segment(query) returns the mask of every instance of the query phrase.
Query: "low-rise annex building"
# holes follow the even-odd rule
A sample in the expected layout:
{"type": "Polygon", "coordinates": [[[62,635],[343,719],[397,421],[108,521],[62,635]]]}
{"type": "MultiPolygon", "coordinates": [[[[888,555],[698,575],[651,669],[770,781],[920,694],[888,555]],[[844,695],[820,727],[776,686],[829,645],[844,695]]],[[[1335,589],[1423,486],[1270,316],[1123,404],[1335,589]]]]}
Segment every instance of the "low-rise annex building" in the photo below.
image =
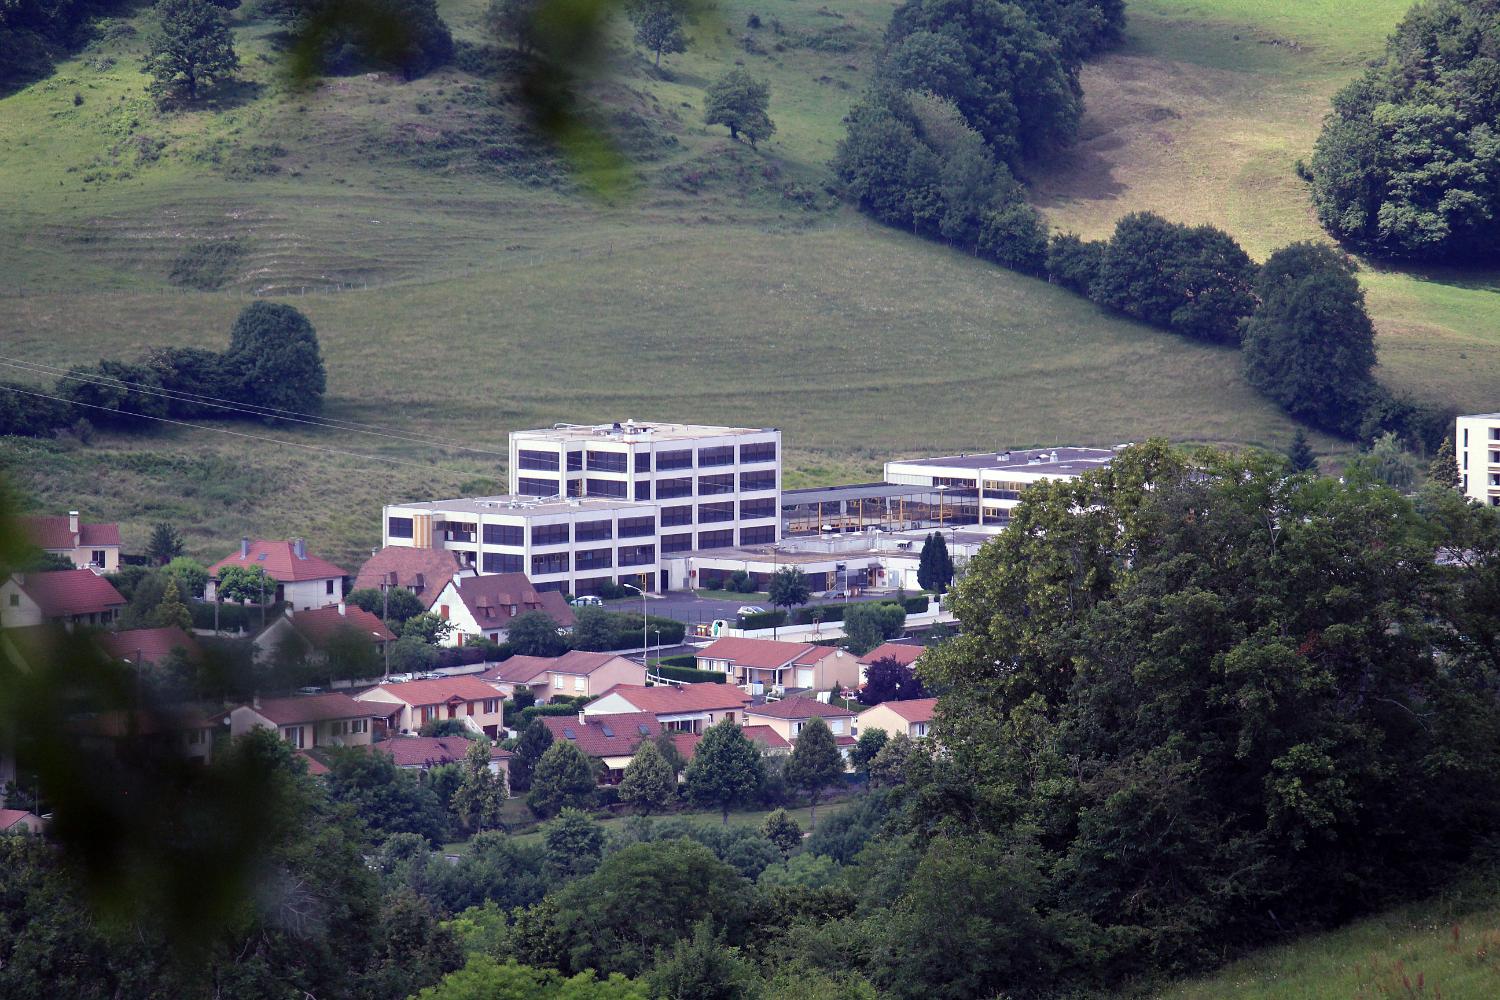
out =
{"type": "Polygon", "coordinates": [[[1457,461],[1461,488],[1465,496],[1487,506],[1500,507],[1500,412],[1459,416],[1456,420],[1455,433],[1455,454],[1457,461]]]}

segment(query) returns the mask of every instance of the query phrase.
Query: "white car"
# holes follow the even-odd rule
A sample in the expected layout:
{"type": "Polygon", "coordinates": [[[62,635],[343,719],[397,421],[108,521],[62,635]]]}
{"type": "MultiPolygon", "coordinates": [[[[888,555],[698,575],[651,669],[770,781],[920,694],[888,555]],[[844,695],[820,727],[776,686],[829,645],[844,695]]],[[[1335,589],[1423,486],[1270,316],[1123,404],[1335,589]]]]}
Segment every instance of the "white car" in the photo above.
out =
{"type": "Polygon", "coordinates": [[[602,606],[603,602],[601,598],[595,595],[586,595],[572,598],[571,605],[575,607],[595,607],[602,606]]]}
{"type": "Polygon", "coordinates": [[[739,615],[748,615],[764,613],[766,609],[760,606],[750,605],[739,606],[737,613],[739,615]]]}

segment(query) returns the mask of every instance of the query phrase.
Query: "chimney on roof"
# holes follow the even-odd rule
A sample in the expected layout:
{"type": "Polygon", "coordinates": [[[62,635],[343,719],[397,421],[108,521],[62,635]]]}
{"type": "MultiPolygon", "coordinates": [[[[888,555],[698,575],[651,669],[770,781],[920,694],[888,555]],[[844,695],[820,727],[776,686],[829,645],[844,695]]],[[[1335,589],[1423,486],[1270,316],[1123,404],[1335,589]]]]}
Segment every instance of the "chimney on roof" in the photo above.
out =
{"type": "Polygon", "coordinates": [[[294,555],[299,559],[306,559],[306,551],[305,540],[301,538],[297,538],[293,540],[293,547],[294,555]]]}
{"type": "Polygon", "coordinates": [[[80,515],[78,510],[71,510],[68,515],[69,517],[69,531],[75,535],[80,532],[80,515]]]}
{"type": "Polygon", "coordinates": [[[340,616],[343,617],[347,615],[346,603],[340,600],[337,604],[337,609],[340,616]]]}
{"type": "Polygon", "coordinates": [[[578,713],[578,721],[581,726],[586,726],[587,722],[587,718],[584,711],[581,707],[578,713]]]}
{"type": "Polygon", "coordinates": [[[1050,461],[1054,463],[1058,461],[1058,454],[1056,450],[1053,450],[1050,454],[1050,461]]]}
{"type": "Polygon", "coordinates": [[[252,699],[252,707],[258,711],[261,707],[261,700],[258,692],[253,694],[252,699]]]}
{"type": "Polygon", "coordinates": [[[242,559],[247,559],[250,551],[250,540],[248,536],[242,536],[241,542],[240,553],[242,559]]]}

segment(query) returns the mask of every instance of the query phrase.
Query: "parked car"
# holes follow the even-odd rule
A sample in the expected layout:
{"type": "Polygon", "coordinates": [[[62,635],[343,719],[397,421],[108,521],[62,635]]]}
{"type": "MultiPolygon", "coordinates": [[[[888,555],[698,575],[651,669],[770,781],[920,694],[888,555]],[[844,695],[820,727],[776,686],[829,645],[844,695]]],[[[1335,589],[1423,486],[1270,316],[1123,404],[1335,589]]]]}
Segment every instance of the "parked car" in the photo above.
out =
{"type": "Polygon", "coordinates": [[[821,597],[825,599],[840,599],[847,598],[848,594],[846,590],[839,590],[835,589],[824,592],[821,597]]]}
{"type": "Polygon", "coordinates": [[[414,675],[410,673],[399,673],[390,675],[389,682],[394,683],[404,683],[414,680],[414,675]]]}
{"type": "Polygon", "coordinates": [[[297,693],[300,695],[316,695],[324,693],[324,689],[319,686],[306,686],[299,688],[297,693]]]}
{"type": "Polygon", "coordinates": [[[445,675],[438,672],[430,671],[416,675],[416,679],[427,680],[434,680],[443,679],[445,675]]]}
{"type": "Polygon", "coordinates": [[[760,606],[752,605],[743,605],[738,608],[737,615],[747,615],[764,613],[766,609],[760,606]]]}
{"type": "Polygon", "coordinates": [[[602,606],[603,602],[601,598],[595,595],[584,595],[571,599],[570,605],[577,607],[593,607],[602,606]]]}

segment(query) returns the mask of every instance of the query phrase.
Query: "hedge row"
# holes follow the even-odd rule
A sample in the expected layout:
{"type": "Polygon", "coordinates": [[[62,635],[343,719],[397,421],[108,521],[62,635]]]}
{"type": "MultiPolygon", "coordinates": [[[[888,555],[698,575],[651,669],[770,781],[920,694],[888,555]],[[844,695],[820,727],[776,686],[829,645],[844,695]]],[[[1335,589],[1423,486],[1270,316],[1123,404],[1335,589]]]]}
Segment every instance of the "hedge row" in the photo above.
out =
{"type": "Polygon", "coordinates": [[[661,676],[668,679],[682,681],[686,683],[726,683],[726,675],[719,672],[705,671],[687,667],[667,665],[663,663],[657,667],[656,672],[661,676]]]}
{"type": "MultiPolygon", "coordinates": [[[[261,609],[257,606],[249,606],[236,603],[219,603],[218,626],[221,631],[235,631],[241,629],[259,630],[261,623],[261,609]]],[[[215,627],[215,602],[193,601],[188,604],[194,628],[211,629],[215,627]]],[[[288,603],[278,602],[266,607],[264,620],[268,625],[285,614],[288,603]]]]}
{"type": "Polygon", "coordinates": [[[544,705],[534,705],[522,710],[519,715],[518,724],[512,728],[524,731],[537,717],[556,717],[577,715],[578,707],[571,699],[561,699],[544,705]]]}
{"type": "Polygon", "coordinates": [[[769,628],[786,624],[787,620],[787,612],[783,610],[774,610],[740,615],[738,623],[740,628],[749,630],[769,628]]]}

